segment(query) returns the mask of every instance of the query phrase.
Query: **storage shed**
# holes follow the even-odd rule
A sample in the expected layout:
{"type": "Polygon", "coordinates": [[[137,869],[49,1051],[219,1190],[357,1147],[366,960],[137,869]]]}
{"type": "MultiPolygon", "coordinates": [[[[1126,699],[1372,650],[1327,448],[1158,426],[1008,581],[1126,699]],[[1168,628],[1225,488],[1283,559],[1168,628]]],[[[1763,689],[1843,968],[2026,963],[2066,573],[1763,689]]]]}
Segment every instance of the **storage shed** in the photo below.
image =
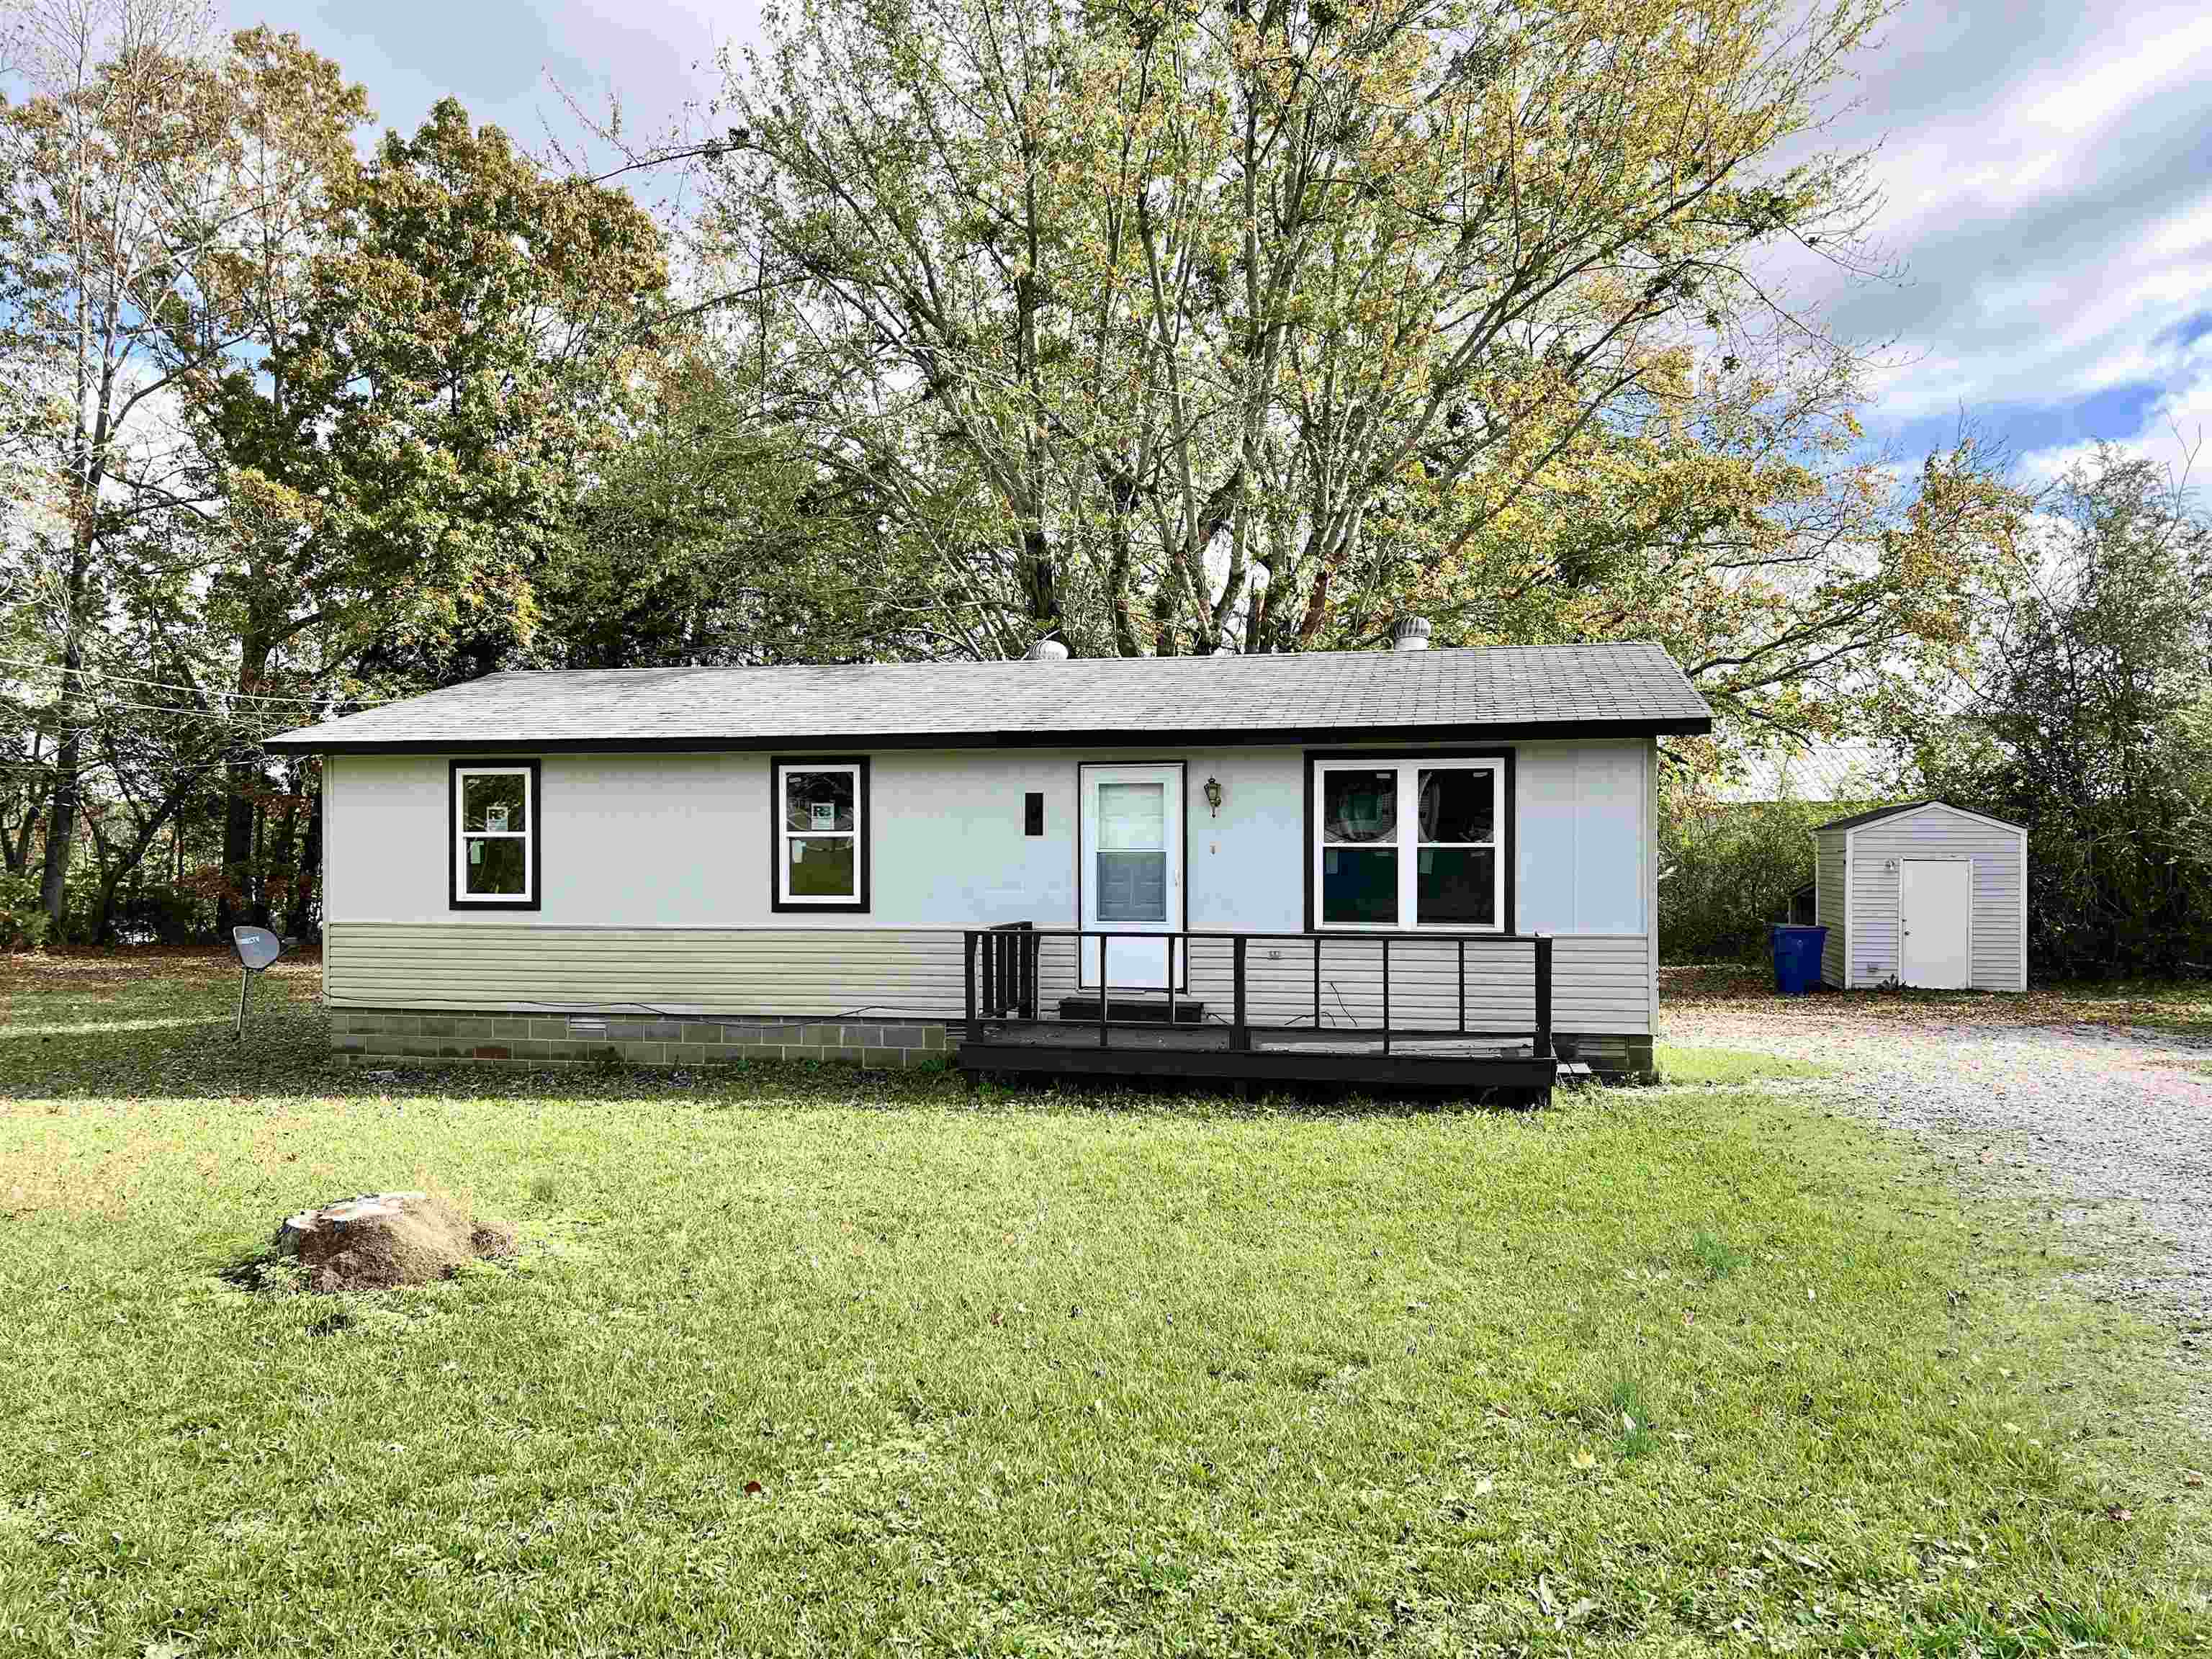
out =
{"type": "Polygon", "coordinates": [[[1937,800],[1923,799],[1839,818],[1816,828],[1815,921],[1828,928],[1821,970],[1825,983],[1845,989],[1897,984],[1922,988],[2021,991],[2027,988],[2026,923],[2027,838],[2025,828],[1937,800]]]}

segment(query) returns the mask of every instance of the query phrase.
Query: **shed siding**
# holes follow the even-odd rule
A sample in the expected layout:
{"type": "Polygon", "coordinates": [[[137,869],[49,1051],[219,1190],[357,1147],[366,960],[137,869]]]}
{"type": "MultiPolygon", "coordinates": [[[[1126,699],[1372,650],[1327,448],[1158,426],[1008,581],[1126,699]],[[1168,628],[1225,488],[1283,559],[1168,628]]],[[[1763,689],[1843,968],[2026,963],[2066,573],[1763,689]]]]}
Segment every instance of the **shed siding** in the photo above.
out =
{"type": "Polygon", "coordinates": [[[1815,920],[1828,929],[1824,941],[1821,969],[1823,982],[1838,988],[1844,986],[1846,951],[1845,857],[1845,831],[1825,831],[1816,838],[1815,920]]]}
{"type": "Polygon", "coordinates": [[[1975,988],[2017,991],[2027,988],[2021,927],[2025,899],[2021,835],[1938,805],[1863,826],[1853,833],[1849,953],[1851,986],[1869,987],[1888,982],[1899,973],[1899,861],[1910,858],[1968,858],[1974,863],[1972,980],[1975,988]]]}
{"type": "MultiPolygon", "coordinates": [[[[951,930],[861,928],[635,929],[533,926],[505,921],[482,924],[335,922],[325,931],[325,994],[331,1007],[615,1013],[647,1012],[956,1020],[965,1013],[961,933],[951,930]]],[[[1554,1029],[1570,1032],[1650,1034],[1644,937],[1562,938],[1554,944],[1554,1029]]],[[[1467,949],[1467,1018],[1470,1030],[1519,1032],[1534,1027],[1531,945],[1503,941],[1467,949]]],[[[1391,943],[1391,1022],[1399,1026],[1454,1027],[1459,1018],[1455,948],[1413,937],[1391,943]]],[[[1248,945],[1248,1016],[1257,1022],[1286,1024],[1311,1018],[1314,957],[1305,943],[1287,940],[1248,945]]],[[[1381,1023],[1380,941],[1364,936],[1324,942],[1322,982],[1323,1025],[1381,1023]]],[[[1203,940],[1192,945],[1188,991],[1226,1018],[1233,1000],[1230,944],[1203,940]]],[[[1045,1006],[1075,991],[1073,941],[1044,941],[1039,990],[1045,1006]]]]}

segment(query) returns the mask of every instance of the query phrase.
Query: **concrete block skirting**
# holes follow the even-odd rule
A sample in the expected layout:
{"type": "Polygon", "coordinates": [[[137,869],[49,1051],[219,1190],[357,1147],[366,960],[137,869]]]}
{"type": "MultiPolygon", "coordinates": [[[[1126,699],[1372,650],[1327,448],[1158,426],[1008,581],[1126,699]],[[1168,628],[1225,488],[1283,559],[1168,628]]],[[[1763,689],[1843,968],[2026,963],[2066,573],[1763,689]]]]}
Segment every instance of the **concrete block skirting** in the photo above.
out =
{"type": "Polygon", "coordinates": [[[698,1066],[769,1060],[835,1060],[883,1070],[942,1065],[954,1046],[943,1023],[852,1023],[744,1016],[601,1017],[337,1008],[329,1012],[331,1048],[349,1060],[366,1063],[477,1063],[544,1066],[612,1062],[659,1066],[698,1066]]]}
{"type": "Polygon", "coordinates": [[[1557,1041],[1575,1045],[1576,1058],[1590,1066],[1594,1073],[1608,1076],[1624,1076],[1647,1082],[1657,1079],[1653,1036],[1643,1034],[1594,1033],[1574,1036],[1560,1032],[1557,1041]]]}

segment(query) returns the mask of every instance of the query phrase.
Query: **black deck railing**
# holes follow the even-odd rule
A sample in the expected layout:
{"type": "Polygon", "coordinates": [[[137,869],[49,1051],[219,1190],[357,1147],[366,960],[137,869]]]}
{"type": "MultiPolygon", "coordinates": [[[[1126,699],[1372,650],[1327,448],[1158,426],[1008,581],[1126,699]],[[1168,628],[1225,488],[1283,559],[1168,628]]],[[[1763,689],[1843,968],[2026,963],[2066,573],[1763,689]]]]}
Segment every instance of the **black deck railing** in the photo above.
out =
{"type": "Polygon", "coordinates": [[[979,1014],[987,1018],[1036,1019],[1039,956],[1037,933],[1030,922],[1002,924],[983,933],[969,933],[967,1012],[971,1030],[979,1014]]]}
{"type": "Polygon", "coordinates": [[[1454,1038],[1526,1041],[1534,1059],[1553,1058],[1553,939],[1547,935],[1486,933],[1462,935],[1321,933],[1241,933],[1181,930],[1137,933],[1078,928],[1041,928],[1025,922],[965,932],[964,964],[966,1029],[970,1039],[982,1036],[992,1022],[1066,1027],[1071,1045],[1094,1030],[1096,1047],[1105,1049],[1115,1028],[1177,1027],[1179,1001],[1187,1006],[1190,945],[1225,942],[1230,945],[1231,1005],[1226,1036],[1231,1052],[1250,1052],[1255,1031],[1283,1031],[1295,1025],[1255,1024],[1249,1018],[1248,950],[1252,942],[1302,944],[1311,950],[1310,1008],[1299,1023],[1318,1034],[1327,1030],[1378,1039],[1387,1056],[1394,1042],[1454,1038]],[[1525,1030],[1474,1029],[1468,1024],[1467,967],[1470,947],[1479,951],[1527,951],[1532,982],[1534,1023],[1525,1030]],[[1456,1018],[1451,1026],[1399,1024],[1392,1017],[1392,951],[1411,945],[1453,948],[1456,1018]],[[1096,1015],[1042,1022],[1039,1012],[1040,966],[1044,940],[1073,940],[1078,968],[1072,988],[1088,1004],[1091,988],[1084,981],[1083,963],[1087,941],[1098,941],[1096,1015]],[[1380,1023],[1367,1024],[1349,1018],[1326,1022],[1324,951],[1340,961],[1364,953],[1379,959],[1380,1023]],[[1110,954],[1116,942],[1126,947],[1143,942],[1164,950],[1165,987],[1131,982],[1118,988],[1124,999],[1159,996],[1164,1004],[1145,1018],[1115,1018],[1110,954]]]}

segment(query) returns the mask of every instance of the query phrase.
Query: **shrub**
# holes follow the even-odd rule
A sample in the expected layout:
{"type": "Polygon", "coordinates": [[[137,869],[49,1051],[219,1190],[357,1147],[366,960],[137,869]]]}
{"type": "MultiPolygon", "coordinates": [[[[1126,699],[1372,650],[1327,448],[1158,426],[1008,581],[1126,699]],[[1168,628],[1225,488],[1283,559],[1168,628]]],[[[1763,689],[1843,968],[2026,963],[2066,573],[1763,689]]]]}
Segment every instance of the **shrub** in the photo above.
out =
{"type": "Polygon", "coordinates": [[[1856,803],[1788,801],[1730,802],[1680,798],[1666,802],[1661,822],[1660,859],[1665,877],[1659,888],[1658,913],[1662,959],[1668,963],[1764,962],[1770,952],[1768,926],[1788,919],[1790,895],[1814,876],[1814,826],[1859,809],[1856,803]]]}
{"type": "Polygon", "coordinates": [[[40,903],[39,881],[32,875],[0,872],[0,947],[9,951],[37,950],[46,940],[50,922],[40,903]]]}

